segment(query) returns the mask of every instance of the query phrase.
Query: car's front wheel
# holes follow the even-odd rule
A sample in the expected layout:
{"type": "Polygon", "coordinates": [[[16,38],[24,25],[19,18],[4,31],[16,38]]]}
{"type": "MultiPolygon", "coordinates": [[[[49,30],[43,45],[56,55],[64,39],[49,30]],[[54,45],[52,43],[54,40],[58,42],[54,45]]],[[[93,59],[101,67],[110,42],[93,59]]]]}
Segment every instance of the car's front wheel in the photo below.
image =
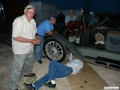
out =
{"type": "Polygon", "coordinates": [[[48,59],[51,60],[55,60],[61,62],[65,59],[66,55],[66,48],[64,44],[63,44],[59,41],[53,38],[47,38],[49,39],[45,40],[44,45],[44,52],[48,59]]]}

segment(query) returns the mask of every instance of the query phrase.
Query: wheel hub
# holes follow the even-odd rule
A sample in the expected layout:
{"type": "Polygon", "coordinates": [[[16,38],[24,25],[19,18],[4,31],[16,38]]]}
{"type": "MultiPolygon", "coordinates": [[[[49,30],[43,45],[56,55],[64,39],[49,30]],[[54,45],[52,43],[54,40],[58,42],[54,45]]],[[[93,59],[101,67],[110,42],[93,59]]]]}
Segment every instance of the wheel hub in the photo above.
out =
{"type": "Polygon", "coordinates": [[[52,52],[54,55],[57,54],[57,49],[56,48],[52,48],[52,52]]]}

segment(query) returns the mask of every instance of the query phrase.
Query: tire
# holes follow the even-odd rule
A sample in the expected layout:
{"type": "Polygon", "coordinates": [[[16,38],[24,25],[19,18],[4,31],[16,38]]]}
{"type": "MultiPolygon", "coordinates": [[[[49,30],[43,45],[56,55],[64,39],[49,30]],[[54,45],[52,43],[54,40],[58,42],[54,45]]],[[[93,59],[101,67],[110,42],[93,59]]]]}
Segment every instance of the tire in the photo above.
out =
{"type": "Polygon", "coordinates": [[[59,62],[61,62],[65,59],[66,55],[66,46],[59,41],[55,39],[50,37],[51,38],[49,38],[45,40],[43,48],[44,52],[44,53],[49,60],[55,60],[59,62]],[[59,51],[59,52],[58,53],[58,51],[59,51]]]}

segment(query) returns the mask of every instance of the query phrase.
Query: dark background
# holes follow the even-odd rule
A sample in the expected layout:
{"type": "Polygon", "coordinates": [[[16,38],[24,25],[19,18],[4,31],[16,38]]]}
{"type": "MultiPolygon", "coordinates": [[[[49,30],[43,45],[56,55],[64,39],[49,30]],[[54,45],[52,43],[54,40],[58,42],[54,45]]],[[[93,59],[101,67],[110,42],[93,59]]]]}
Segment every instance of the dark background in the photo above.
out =
{"type": "Polygon", "coordinates": [[[57,5],[59,10],[67,10],[71,9],[80,10],[81,6],[82,7],[88,10],[88,11],[92,11],[96,13],[107,13],[105,12],[110,13],[116,14],[120,12],[120,0],[28,0],[31,1],[42,1],[56,4],[57,5]]]}

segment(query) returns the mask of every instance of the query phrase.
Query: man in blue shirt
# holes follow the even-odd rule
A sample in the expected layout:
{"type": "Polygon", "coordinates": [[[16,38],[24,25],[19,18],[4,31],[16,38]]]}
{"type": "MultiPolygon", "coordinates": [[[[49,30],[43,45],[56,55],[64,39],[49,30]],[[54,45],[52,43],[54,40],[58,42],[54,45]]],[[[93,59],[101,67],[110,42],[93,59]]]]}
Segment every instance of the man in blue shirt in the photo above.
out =
{"type": "Polygon", "coordinates": [[[53,33],[54,27],[53,26],[56,22],[56,21],[55,17],[50,17],[50,19],[48,20],[46,20],[39,24],[37,31],[38,36],[37,36],[40,41],[40,45],[36,45],[35,48],[35,54],[37,62],[41,64],[42,62],[41,57],[42,59],[42,52],[43,48],[44,36],[48,35],[52,35],[53,33]]]}

